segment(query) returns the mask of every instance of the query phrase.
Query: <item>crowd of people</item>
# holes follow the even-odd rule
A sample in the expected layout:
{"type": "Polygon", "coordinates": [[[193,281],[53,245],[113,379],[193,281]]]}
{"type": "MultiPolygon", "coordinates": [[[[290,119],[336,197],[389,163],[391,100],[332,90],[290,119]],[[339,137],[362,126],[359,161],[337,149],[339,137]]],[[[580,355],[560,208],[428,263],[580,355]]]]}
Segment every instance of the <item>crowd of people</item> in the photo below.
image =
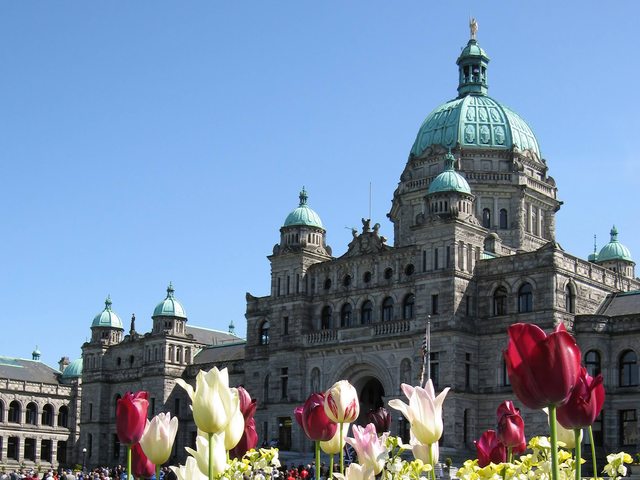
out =
{"type": "MultiPolygon", "coordinates": [[[[5,471],[0,474],[0,480],[101,480],[126,480],[126,468],[121,465],[112,468],[102,467],[84,471],[80,470],[63,469],[59,470],[48,469],[40,472],[29,468],[25,468],[14,470],[9,472],[5,471]]],[[[160,472],[160,480],[177,480],[175,473],[168,467],[163,467],[160,472]]],[[[151,478],[155,480],[155,475],[151,478]]]]}

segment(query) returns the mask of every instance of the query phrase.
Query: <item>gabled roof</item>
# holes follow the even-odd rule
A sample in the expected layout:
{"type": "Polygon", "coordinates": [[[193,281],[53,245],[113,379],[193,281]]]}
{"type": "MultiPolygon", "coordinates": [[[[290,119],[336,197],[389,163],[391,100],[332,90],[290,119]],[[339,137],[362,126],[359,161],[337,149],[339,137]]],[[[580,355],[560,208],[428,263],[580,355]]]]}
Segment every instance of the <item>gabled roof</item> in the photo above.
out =
{"type": "Polygon", "coordinates": [[[245,341],[240,341],[240,342],[233,344],[213,346],[202,349],[194,358],[194,364],[218,364],[231,361],[243,360],[245,356],[245,341]]]}
{"type": "Polygon", "coordinates": [[[636,291],[612,293],[608,296],[598,310],[596,314],[611,317],[630,315],[640,315],[640,290],[634,290],[636,291]]]}
{"type": "Polygon", "coordinates": [[[186,333],[192,335],[195,341],[208,345],[218,345],[238,342],[243,340],[236,336],[230,333],[192,325],[186,325],[186,333]]]}

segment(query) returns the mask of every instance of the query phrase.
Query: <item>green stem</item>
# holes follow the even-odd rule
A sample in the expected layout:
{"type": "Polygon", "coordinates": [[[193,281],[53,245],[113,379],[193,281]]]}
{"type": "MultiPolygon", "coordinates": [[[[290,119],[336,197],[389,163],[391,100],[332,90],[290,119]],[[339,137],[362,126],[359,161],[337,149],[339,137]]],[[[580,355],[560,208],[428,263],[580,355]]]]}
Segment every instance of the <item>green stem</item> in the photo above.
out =
{"type": "Polygon", "coordinates": [[[315,466],[316,480],[320,480],[320,450],[320,443],[319,441],[315,441],[315,466]]]}
{"type": "Polygon", "coordinates": [[[339,452],[340,458],[340,471],[341,475],[344,475],[344,454],[343,447],[344,449],[343,440],[343,422],[340,422],[339,426],[339,430],[340,439],[339,437],[340,454],[339,452]]]}
{"type": "Polygon", "coordinates": [[[331,454],[330,457],[329,471],[328,478],[327,480],[329,480],[333,478],[334,462],[334,454],[331,454]]]}
{"type": "Polygon", "coordinates": [[[132,477],[131,470],[132,460],[132,456],[131,445],[127,445],[127,478],[128,480],[132,477]]]}
{"type": "Polygon", "coordinates": [[[160,465],[156,465],[155,472],[155,476],[156,480],[160,480],[160,471],[161,467],[160,465]]]}
{"type": "Polygon", "coordinates": [[[208,433],[209,447],[209,453],[208,472],[208,476],[209,480],[213,480],[214,477],[213,472],[213,466],[214,462],[213,460],[214,454],[213,456],[214,449],[212,443],[213,433],[208,433]]]}
{"type": "Polygon", "coordinates": [[[577,428],[579,429],[574,429],[575,445],[575,480],[581,480],[581,429],[577,428]]]}
{"type": "Polygon", "coordinates": [[[598,475],[597,462],[595,448],[592,426],[590,425],[588,428],[591,447],[592,460],[593,466],[593,476],[596,480],[598,479],[598,475]]]}
{"type": "Polygon", "coordinates": [[[428,457],[429,463],[431,466],[431,478],[432,480],[436,480],[435,473],[435,467],[432,456],[432,446],[430,443],[428,446],[427,444],[428,452],[428,457]]]}
{"type": "Polygon", "coordinates": [[[513,458],[513,454],[512,447],[508,447],[507,450],[508,453],[507,458],[508,463],[512,463],[513,458]]]}
{"type": "Polygon", "coordinates": [[[558,450],[557,445],[557,431],[556,410],[556,406],[552,405],[549,408],[549,418],[550,430],[551,442],[552,478],[554,480],[559,480],[558,450]]]}

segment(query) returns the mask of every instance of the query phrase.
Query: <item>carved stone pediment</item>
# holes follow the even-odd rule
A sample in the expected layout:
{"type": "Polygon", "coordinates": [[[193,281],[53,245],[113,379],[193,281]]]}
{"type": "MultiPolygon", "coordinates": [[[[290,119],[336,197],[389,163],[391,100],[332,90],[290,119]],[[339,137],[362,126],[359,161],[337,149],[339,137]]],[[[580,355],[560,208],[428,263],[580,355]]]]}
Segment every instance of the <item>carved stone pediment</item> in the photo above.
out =
{"type": "Polygon", "coordinates": [[[347,252],[342,257],[349,257],[387,251],[391,249],[386,243],[387,239],[383,236],[379,235],[379,230],[380,226],[377,222],[373,227],[373,229],[370,228],[370,219],[362,219],[363,225],[363,231],[359,235],[355,229],[352,230],[353,240],[349,243],[347,252]]]}

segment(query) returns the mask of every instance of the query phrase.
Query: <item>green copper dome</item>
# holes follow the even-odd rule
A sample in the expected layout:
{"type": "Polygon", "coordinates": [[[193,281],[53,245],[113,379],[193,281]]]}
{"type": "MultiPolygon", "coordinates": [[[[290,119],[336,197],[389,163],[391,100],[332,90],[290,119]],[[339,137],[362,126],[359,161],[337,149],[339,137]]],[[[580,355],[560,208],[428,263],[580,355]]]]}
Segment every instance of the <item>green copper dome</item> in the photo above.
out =
{"type": "Polygon", "coordinates": [[[632,262],[631,254],[629,249],[618,241],[617,236],[618,236],[618,232],[614,224],[610,232],[611,238],[610,242],[602,248],[597,256],[597,261],[598,263],[606,261],[616,260],[620,260],[632,262]]]}
{"type": "Polygon", "coordinates": [[[170,283],[167,289],[167,297],[155,307],[152,317],[163,316],[172,317],[187,318],[186,311],[178,300],[174,296],[174,290],[171,283],[170,283]]]}
{"type": "Polygon", "coordinates": [[[105,301],[105,307],[103,311],[94,317],[91,327],[100,327],[120,329],[123,330],[123,325],[121,320],[117,314],[111,310],[112,303],[109,295],[105,301]]]}
{"type": "Polygon", "coordinates": [[[309,226],[324,229],[322,222],[318,214],[307,205],[308,196],[306,190],[303,188],[299,195],[300,203],[298,207],[290,213],[286,218],[283,227],[295,226],[309,226]]]}
{"type": "Polygon", "coordinates": [[[83,358],[78,358],[70,363],[64,370],[62,374],[62,378],[78,378],[82,376],[83,362],[83,358]]]}
{"type": "Polygon", "coordinates": [[[487,69],[489,58],[484,51],[477,43],[475,36],[477,25],[472,29],[472,37],[457,60],[459,71],[458,97],[441,105],[429,114],[421,126],[411,150],[411,155],[420,156],[429,146],[436,145],[453,148],[458,144],[463,148],[511,149],[515,147],[521,150],[530,149],[540,157],[540,149],[534,133],[525,121],[511,109],[488,96],[487,69]]]}
{"type": "Polygon", "coordinates": [[[449,150],[449,152],[445,158],[445,168],[430,184],[428,190],[428,194],[431,194],[441,192],[453,192],[453,191],[467,194],[471,194],[471,190],[467,181],[462,175],[455,171],[454,165],[455,159],[449,150]]]}

